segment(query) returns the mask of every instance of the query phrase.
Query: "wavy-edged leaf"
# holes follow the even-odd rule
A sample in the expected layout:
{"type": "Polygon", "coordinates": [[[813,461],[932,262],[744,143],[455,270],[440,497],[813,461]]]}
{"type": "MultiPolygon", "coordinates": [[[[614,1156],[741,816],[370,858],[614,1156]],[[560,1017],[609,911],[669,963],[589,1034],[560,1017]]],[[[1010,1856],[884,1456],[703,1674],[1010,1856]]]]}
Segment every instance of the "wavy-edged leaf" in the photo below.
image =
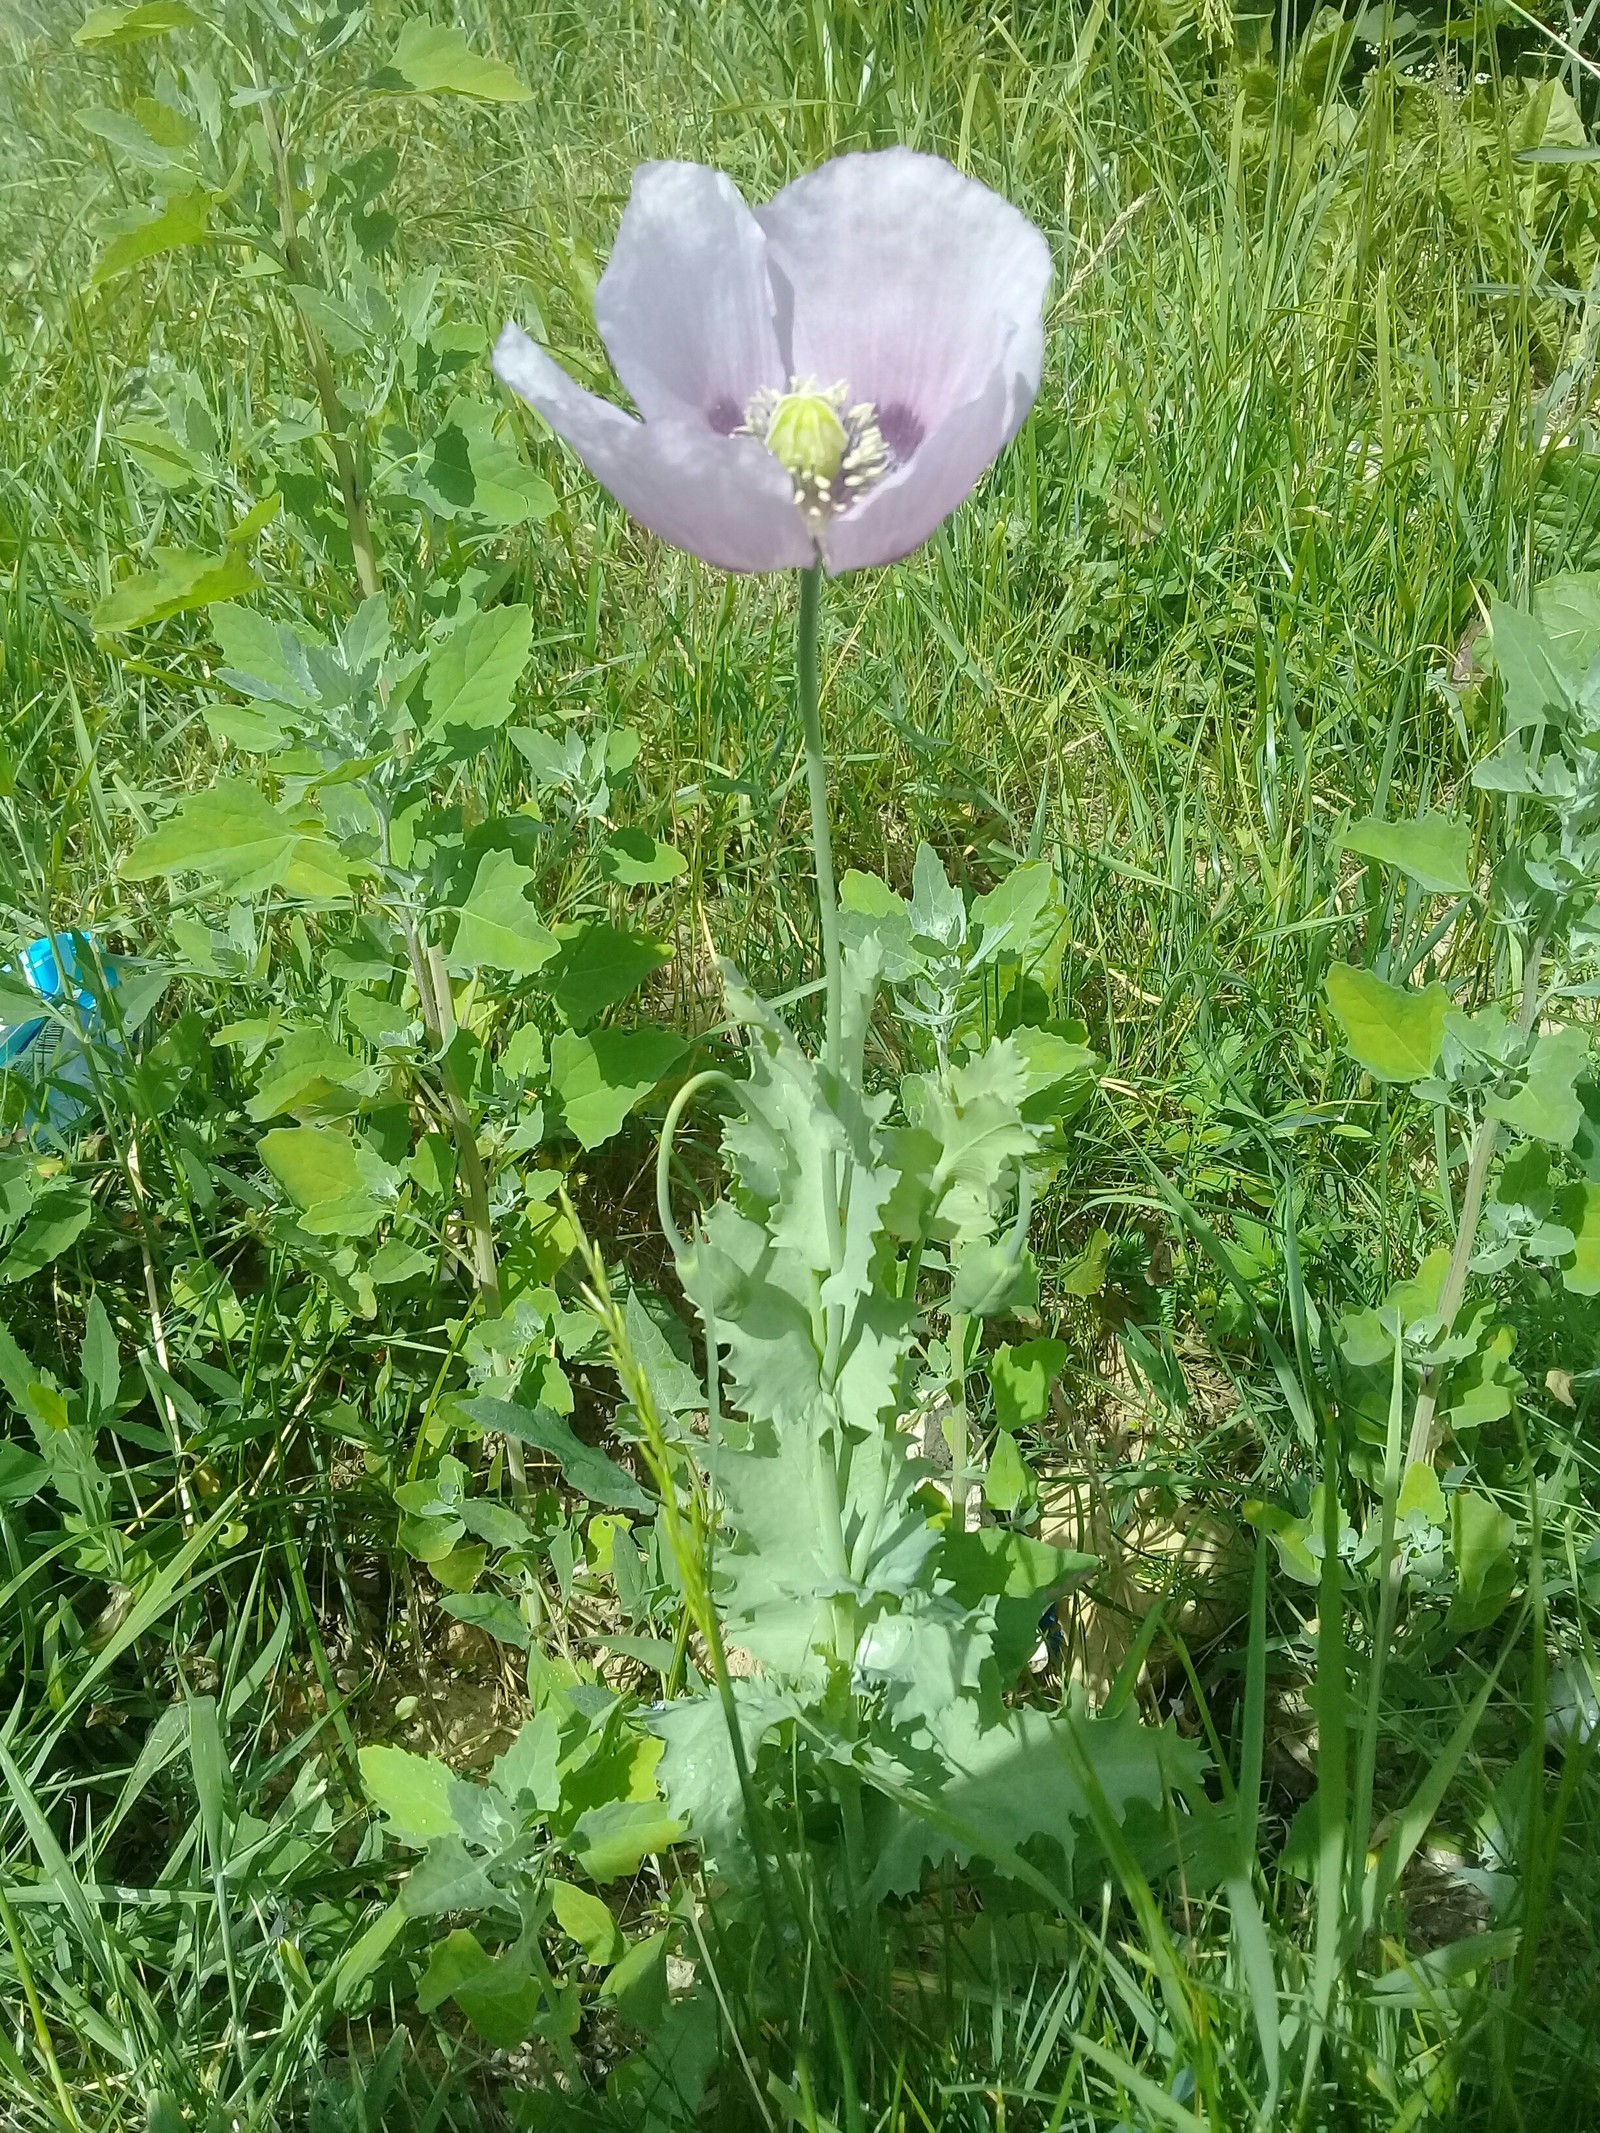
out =
{"type": "Polygon", "coordinates": [[[315,816],[301,808],[288,813],[275,807],[246,779],[229,779],[183,798],[173,816],[137,845],[120,871],[131,880],[192,873],[208,877],[220,891],[242,897],[274,886],[314,899],[341,897],[348,892],[350,868],[315,816]]]}
{"type": "Polygon", "coordinates": [[[415,16],[404,24],[387,69],[379,78],[380,86],[425,94],[455,94],[474,100],[501,103],[529,102],[532,93],[506,63],[474,53],[460,30],[415,16]]]}
{"type": "Polygon", "coordinates": [[[613,1508],[650,1513],[655,1505],[634,1478],[603,1452],[578,1438],[564,1418],[545,1405],[530,1409],[512,1401],[483,1396],[458,1401],[457,1405],[482,1427],[533,1447],[557,1464],[573,1488],[591,1500],[613,1508]]]}
{"type": "Polygon", "coordinates": [[[1470,835],[1468,825],[1433,812],[1402,823],[1371,817],[1353,822],[1343,834],[1343,848],[1394,867],[1432,894],[1470,894],[1472,887],[1470,871],[1470,835]]]}
{"type": "Polygon", "coordinates": [[[527,895],[537,877],[504,849],[492,849],[484,853],[460,917],[450,956],[452,964],[470,971],[484,965],[525,978],[558,955],[562,944],[543,922],[527,895]]]}
{"type": "Polygon", "coordinates": [[[1336,963],[1327,972],[1326,985],[1330,1003],[1345,1033],[1347,1047],[1358,1062],[1378,1079],[1401,1084],[1422,1078],[1433,1070],[1442,1048],[1449,994],[1443,985],[1435,983],[1416,993],[1391,984],[1367,969],[1336,963]]]}
{"type": "Polygon", "coordinates": [[[513,604],[477,612],[450,632],[430,654],[422,685],[428,736],[435,739],[456,728],[481,733],[500,727],[512,712],[515,688],[531,655],[533,619],[530,607],[513,604]]]}
{"type": "MultiPolygon", "coordinates": [[[[91,286],[97,288],[146,260],[201,243],[207,235],[214,195],[201,186],[172,197],[162,206],[110,236],[97,259],[91,275],[91,286]]],[[[219,593],[212,597],[230,597],[230,593],[219,593]]],[[[127,625],[96,624],[107,628],[127,625]]]]}
{"type": "Polygon", "coordinates": [[[143,4],[128,7],[111,5],[93,8],[73,34],[73,43],[84,50],[104,49],[138,42],[182,28],[204,27],[203,18],[181,0],[143,0],[143,4]]]}
{"type": "Polygon", "coordinates": [[[446,1763],[392,1746],[373,1743],[360,1749],[358,1758],[363,1785],[369,1799],[406,1841],[424,1843],[434,1838],[460,1834],[457,1820],[450,1804],[450,1788],[455,1778],[446,1763]]]}
{"type": "Polygon", "coordinates": [[[560,1102],[566,1125],[586,1150],[596,1148],[614,1135],[635,1106],[677,1066],[688,1049],[686,1041],[667,1029],[651,1027],[626,1030],[603,1028],[581,1035],[561,1031],[551,1043],[551,1085],[560,1102]]]}
{"type": "Polygon", "coordinates": [[[214,603],[234,600],[243,593],[258,589],[259,582],[246,556],[232,548],[219,556],[184,550],[155,550],[155,567],[124,579],[93,609],[91,625],[100,634],[117,635],[214,603]]]}

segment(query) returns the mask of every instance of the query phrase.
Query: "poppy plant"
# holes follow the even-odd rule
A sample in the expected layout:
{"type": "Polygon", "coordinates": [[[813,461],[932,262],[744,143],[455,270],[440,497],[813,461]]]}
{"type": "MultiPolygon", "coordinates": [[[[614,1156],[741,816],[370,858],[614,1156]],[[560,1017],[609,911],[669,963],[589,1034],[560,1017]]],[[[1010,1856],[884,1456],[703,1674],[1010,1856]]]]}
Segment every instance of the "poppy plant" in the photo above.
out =
{"type": "Polygon", "coordinates": [[[841,965],[820,706],[818,639],[821,576],[892,563],[917,549],[962,502],[1023,423],[1039,387],[1051,254],[1042,232],[1010,203],[938,157],[898,147],[837,157],[752,210],[726,174],[684,162],[641,165],[594,301],[596,325],[639,417],[583,389],[514,323],[495,347],[496,374],[548,422],[633,517],[664,540],[730,572],[800,571],[798,675],[826,985],[827,1060],[837,1072],[841,1041],[841,965]]]}

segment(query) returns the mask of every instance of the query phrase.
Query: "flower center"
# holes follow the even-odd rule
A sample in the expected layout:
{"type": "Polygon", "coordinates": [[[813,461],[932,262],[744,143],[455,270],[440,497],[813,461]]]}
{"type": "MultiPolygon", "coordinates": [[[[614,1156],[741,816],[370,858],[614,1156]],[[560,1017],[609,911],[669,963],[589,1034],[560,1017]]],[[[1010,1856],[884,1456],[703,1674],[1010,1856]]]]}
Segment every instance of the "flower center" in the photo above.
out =
{"type": "Polygon", "coordinates": [[[765,440],[766,446],[783,464],[799,486],[807,483],[829,486],[837,476],[848,445],[847,432],[831,400],[818,392],[792,391],[779,397],[770,419],[765,440]]]}
{"type": "Polygon", "coordinates": [[[821,390],[810,380],[792,379],[787,393],[762,390],[751,399],[740,432],[761,441],[790,474],[799,506],[816,529],[885,473],[892,461],[870,403],[850,405],[844,384],[821,390]]]}

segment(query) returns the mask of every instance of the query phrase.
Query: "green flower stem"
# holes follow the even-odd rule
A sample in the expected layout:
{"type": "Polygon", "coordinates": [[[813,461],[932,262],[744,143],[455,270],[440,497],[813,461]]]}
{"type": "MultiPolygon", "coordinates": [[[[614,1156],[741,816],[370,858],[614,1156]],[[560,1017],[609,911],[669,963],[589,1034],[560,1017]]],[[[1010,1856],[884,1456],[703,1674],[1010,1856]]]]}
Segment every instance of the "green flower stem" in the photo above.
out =
{"type": "Polygon", "coordinates": [[[831,1075],[837,1075],[841,1063],[842,995],[837,901],[829,823],[827,770],[820,716],[819,624],[822,571],[818,564],[801,573],[798,624],[798,692],[806,753],[810,816],[826,986],[826,1064],[831,1075]]]}
{"type": "MultiPolygon", "coordinates": [[[[836,1083],[842,1067],[842,981],[837,900],[829,818],[827,767],[821,723],[819,634],[822,568],[816,564],[801,573],[797,633],[798,693],[806,755],[810,819],[825,975],[825,1062],[830,1079],[836,1083]]],[[[817,1445],[814,1481],[817,1511],[830,1569],[841,1577],[849,1574],[849,1553],[844,1533],[840,1472],[831,1447],[823,1437],[817,1445]]],[[[853,1662],[857,1638],[854,1604],[840,1595],[831,1604],[835,1654],[847,1666],[853,1662]]],[[[836,1160],[831,1154],[826,1163],[832,1271],[837,1272],[842,1260],[841,1198],[836,1160]]],[[[836,1371],[844,1331],[842,1306],[829,1307],[823,1374],[829,1385],[836,1371]]],[[[848,1201],[848,1153],[846,1157],[846,1205],[848,1201]]]]}

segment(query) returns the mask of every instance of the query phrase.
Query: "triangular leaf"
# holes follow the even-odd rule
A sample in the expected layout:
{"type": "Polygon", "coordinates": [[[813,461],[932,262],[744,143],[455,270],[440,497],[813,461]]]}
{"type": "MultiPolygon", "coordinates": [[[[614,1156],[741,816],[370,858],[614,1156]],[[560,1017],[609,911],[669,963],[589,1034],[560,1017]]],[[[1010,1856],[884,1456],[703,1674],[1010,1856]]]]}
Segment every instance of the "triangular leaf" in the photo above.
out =
{"type": "Polygon", "coordinates": [[[439,738],[448,730],[490,731],[503,724],[512,712],[515,688],[531,654],[533,620],[531,608],[517,604],[477,612],[458,626],[431,652],[423,682],[428,737],[439,738]]]}
{"type": "Polygon", "coordinates": [[[416,93],[455,94],[476,100],[504,103],[528,102],[532,93],[507,64],[474,53],[459,29],[434,24],[418,15],[405,23],[385,76],[379,78],[384,87],[397,86],[416,93]],[[393,84],[389,76],[399,77],[393,84]]]}
{"type": "Polygon", "coordinates": [[[1344,1030],[1348,1048],[1357,1061],[1382,1081],[1406,1083],[1430,1073],[1441,1052],[1449,996],[1444,986],[1436,983],[1417,993],[1392,985],[1368,970],[1338,963],[1328,970],[1326,982],[1330,1002],[1344,1030]]]}
{"type": "Polygon", "coordinates": [[[325,899],[346,893],[350,870],[315,818],[299,810],[293,816],[276,808],[247,780],[229,778],[202,792],[186,795],[171,818],[137,845],[121,868],[125,877],[136,880],[190,872],[211,877],[219,890],[241,896],[279,885],[298,895],[325,899]]]}
{"type": "Polygon", "coordinates": [[[371,1802],[407,1841],[429,1839],[458,1833],[458,1824],[449,1803],[449,1788],[455,1779],[447,1764],[387,1745],[367,1745],[358,1752],[363,1785],[371,1802]]]}
{"type": "Polygon", "coordinates": [[[155,550],[156,567],[124,579],[96,606],[91,617],[92,627],[101,634],[119,634],[216,602],[230,601],[258,587],[258,580],[245,555],[232,548],[220,556],[181,550],[155,550]]]}
{"type": "Polygon", "coordinates": [[[566,1126],[586,1149],[596,1148],[617,1132],[630,1112],[679,1062],[688,1048],[684,1040],[668,1030],[653,1028],[618,1030],[602,1028],[581,1036],[561,1031],[551,1043],[552,1086],[561,1103],[566,1126]]]}
{"type": "Polygon", "coordinates": [[[1351,824],[1342,837],[1344,848],[1394,867],[1431,893],[1466,894],[1471,892],[1469,826],[1432,812],[1410,822],[1389,822],[1371,816],[1351,824]]]}
{"type": "Polygon", "coordinates": [[[526,893],[535,883],[535,875],[505,850],[493,849],[483,854],[457,929],[450,956],[452,964],[470,971],[484,965],[520,976],[528,976],[560,953],[560,941],[543,923],[526,893]]]}

